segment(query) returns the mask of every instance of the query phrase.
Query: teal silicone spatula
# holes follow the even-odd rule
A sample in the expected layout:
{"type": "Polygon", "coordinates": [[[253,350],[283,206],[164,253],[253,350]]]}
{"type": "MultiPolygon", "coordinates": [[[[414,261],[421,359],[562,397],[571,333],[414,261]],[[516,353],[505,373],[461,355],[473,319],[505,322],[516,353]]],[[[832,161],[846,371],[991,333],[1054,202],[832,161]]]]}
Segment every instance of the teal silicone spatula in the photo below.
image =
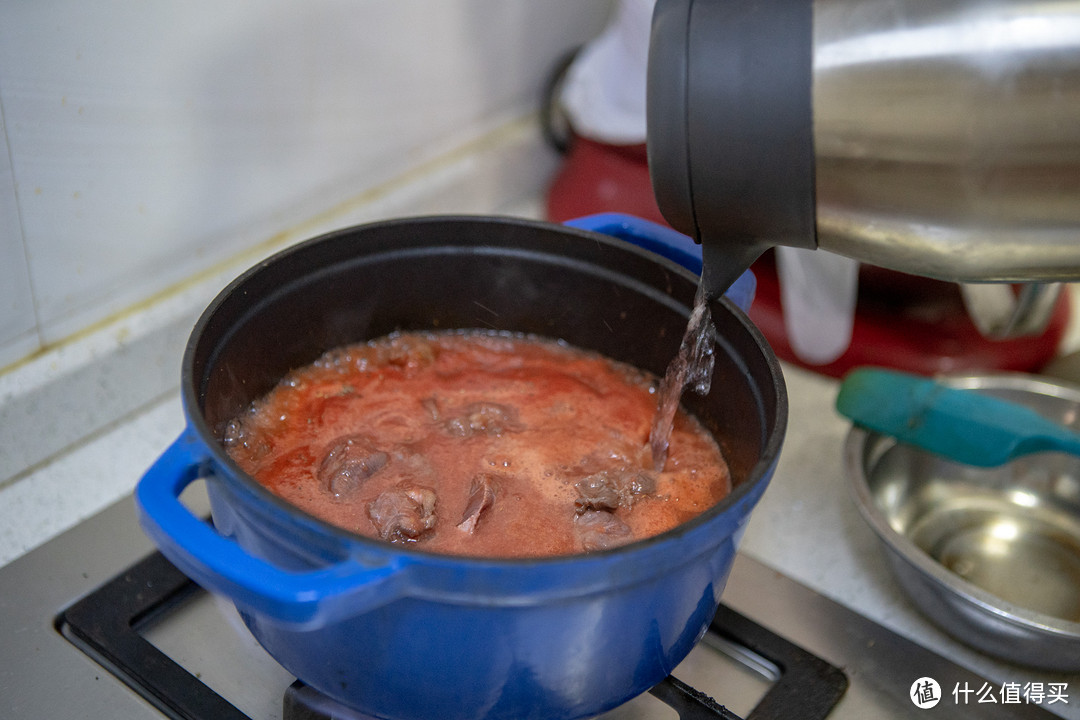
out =
{"type": "Polygon", "coordinates": [[[860,368],[849,373],[843,380],[836,403],[837,410],[858,425],[961,463],[985,467],[999,466],[1017,457],[1035,452],[1053,450],[1080,454],[1080,436],[1024,406],[969,390],[952,388],[922,376],[874,368],[860,368]]]}

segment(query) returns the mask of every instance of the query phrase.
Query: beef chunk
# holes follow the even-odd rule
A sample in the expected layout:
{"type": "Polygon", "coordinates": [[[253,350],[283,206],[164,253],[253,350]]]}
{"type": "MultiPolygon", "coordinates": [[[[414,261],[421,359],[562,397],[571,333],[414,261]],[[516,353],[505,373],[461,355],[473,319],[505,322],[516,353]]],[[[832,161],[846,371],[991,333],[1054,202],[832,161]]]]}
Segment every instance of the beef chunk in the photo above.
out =
{"type": "Polygon", "coordinates": [[[499,480],[492,474],[483,473],[474,477],[471,483],[467,505],[462,520],[456,527],[469,533],[474,533],[482,513],[494,504],[499,480]]]}
{"type": "Polygon", "coordinates": [[[354,435],[340,438],[331,445],[317,471],[317,477],[321,486],[336,497],[342,497],[351,494],[367,479],[384,467],[390,461],[387,453],[376,448],[370,439],[362,435],[354,435]]]}
{"type": "Polygon", "coordinates": [[[575,504],[579,513],[589,510],[610,511],[622,507],[630,508],[638,497],[655,491],[656,483],[655,476],[644,470],[636,468],[620,468],[616,470],[607,470],[591,474],[576,482],[575,487],[579,494],[575,504]]]}
{"type": "Polygon", "coordinates": [[[579,496],[575,501],[575,505],[579,513],[589,510],[600,510],[609,511],[618,508],[621,502],[618,484],[612,477],[610,473],[602,472],[587,476],[574,484],[579,496]]]}
{"type": "Polygon", "coordinates": [[[482,434],[497,436],[507,432],[515,432],[522,429],[518,419],[517,410],[513,407],[491,402],[478,402],[467,405],[457,413],[447,419],[445,423],[446,430],[452,435],[466,437],[482,434]]]}
{"type": "Polygon", "coordinates": [[[431,488],[414,485],[405,485],[382,492],[368,507],[368,515],[382,539],[394,542],[405,542],[416,541],[426,532],[433,528],[437,519],[435,514],[436,494],[431,488]]]}
{"type": "Polygon", "coordinates": [[[634,539],[632,532],[628,525],[615,515],[606,511],[587,510],[576,516],[574,522],[578,540],[583,550],[587,552],[615,547],[628,543],[634,539]]]}

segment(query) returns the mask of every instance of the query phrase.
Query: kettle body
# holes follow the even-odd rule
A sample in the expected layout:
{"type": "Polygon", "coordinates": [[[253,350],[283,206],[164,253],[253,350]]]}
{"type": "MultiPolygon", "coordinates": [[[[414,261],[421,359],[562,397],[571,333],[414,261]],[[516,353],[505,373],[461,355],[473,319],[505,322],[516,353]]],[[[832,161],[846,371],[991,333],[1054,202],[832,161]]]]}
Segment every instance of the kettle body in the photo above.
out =
{"type": "Polygon", "coordinates": [[[647,83],[648,149],[651,179],[660,210],[673,226],[703,242],[706,289],[718,292],[768,246],[817,247],[885,268],[957,282],[1048,282],[1080,279],[1080,5],[1062,0],[997,0],[927,3],[914,0],[786,0],[762,4],[743,0],[658,0],[653,19],[647,83]]]}

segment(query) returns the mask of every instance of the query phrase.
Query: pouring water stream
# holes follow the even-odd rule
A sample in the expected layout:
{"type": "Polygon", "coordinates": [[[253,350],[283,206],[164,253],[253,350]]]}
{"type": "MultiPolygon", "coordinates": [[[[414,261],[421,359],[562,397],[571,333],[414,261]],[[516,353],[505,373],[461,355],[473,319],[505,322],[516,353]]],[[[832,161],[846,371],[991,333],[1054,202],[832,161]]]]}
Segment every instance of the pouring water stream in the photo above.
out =
{"type": "Polygon", "coordinates": [[[704,282],[697,289],[693,308],[677,354],[669,364],[658,387],[658,406],[649,435],[649,445],[652,455],[653,469],[658,472],[664,468],[675,417],[684,389],[691,388],[702,396],[709,392],[714,364],[714,329],[704,282]]]}

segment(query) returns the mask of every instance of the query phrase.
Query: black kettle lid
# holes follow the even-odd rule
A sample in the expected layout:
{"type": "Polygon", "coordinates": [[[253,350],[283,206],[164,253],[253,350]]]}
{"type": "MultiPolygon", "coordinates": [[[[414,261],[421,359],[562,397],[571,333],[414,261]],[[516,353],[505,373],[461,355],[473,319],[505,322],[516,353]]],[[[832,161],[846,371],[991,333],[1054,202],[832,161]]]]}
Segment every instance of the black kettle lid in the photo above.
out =
{"type": "Polygon", "coordinates": [[[813,21],[812,0],[658,0],[653,15],[647,73],[647,155],[653,190],[662,214],[673,227],[703,243],[704,266],[702,280],[710,296],[722,293],[766,248],[776,245],[816,248],[812,101],[813,21]]]}

